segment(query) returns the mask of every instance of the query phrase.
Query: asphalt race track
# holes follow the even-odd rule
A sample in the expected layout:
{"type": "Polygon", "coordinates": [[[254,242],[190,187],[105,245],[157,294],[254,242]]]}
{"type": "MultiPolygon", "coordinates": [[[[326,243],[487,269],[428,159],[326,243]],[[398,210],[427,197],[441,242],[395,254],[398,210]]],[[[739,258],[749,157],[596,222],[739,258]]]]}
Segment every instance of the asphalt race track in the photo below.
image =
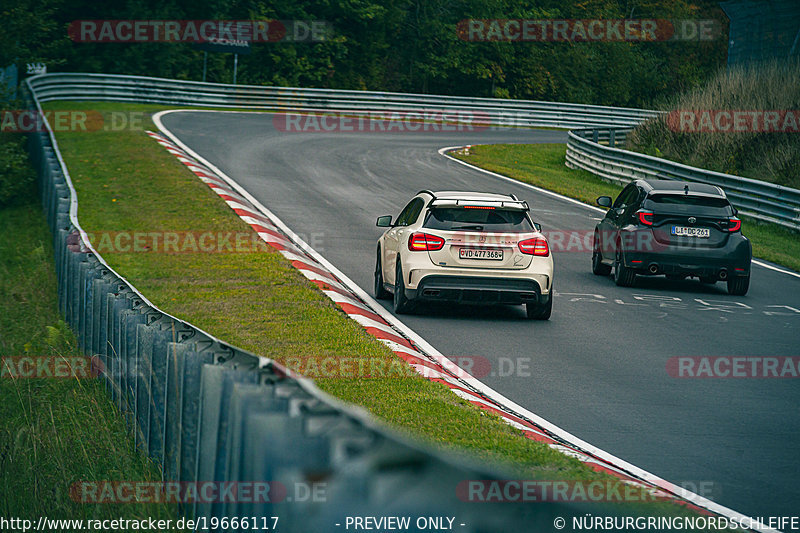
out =
{"type": "MultiPolygon", "coordinates": [[[[729,297],[722,282],[708,288],[695,280],[669,282],[663,278],[639,279],[635,288],[617,288],[610,278],[591,275],[589,249],[565,237],[564,251],[555,252],[557,294],[550,322],[527,321],[521,307],[489,308],[430,307],[401,319],[446,356],[463,364],[465,356],[486,357],[492,370],[476,374],[482,381],[524,407],[590,443],[644,469],[746,515],[757,517],[795,515],[800,497],[796,474],[800,469],[800,381],[796,379],[688,379],[669,376],[666,361],[676,356],[800,356],[800,278],[754,265],[750,291],[746,297],[729,297]]],[[[438,148],[468,144],[567,142],[564,132],[510,129],[475,131],[286,133],[278,129],[271,114],[185,112],[163,115],[163,124],[188,146],[238,182],[328,260],[371,294],[378,215],[396,214],[419,189],[455,189],[513,193],[530,203],[534,217],[546,232],[565,231],[590,232],[601,213],[471,169],[440,156],[438,148]]]]}

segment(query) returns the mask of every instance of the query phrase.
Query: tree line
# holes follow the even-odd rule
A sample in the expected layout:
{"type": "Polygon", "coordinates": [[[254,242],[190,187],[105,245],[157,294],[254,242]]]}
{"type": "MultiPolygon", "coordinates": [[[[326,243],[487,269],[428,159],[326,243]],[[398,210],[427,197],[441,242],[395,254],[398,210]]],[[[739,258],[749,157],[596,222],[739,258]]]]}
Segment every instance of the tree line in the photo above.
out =
{"type": "MultiPolygon", "coordinates": [[[[726,19],[714,0],[304,0],[126,0],[100,3],[95,0],[1,0],[5,30],[0,36],[0,66],[16,63],[24,74],[25,63],[43,62],[50,72],[105,72],[200,80],[203,72],[203,52],[188,43],[121,43],[75,42],[67,32],[75,20],[312,20],[324,20],[331,32],[322,42],[253,42],[250,54],[239,56],[237,82],[243,84],[373,90],[556,101],[639,107],[651,106],[676,92],[694,89],[725,64],[727,48],[726,19]],[[465,20],[485,21],[499,19],[541,20],[634,19],[682,20],[687,19],[717,19],[723,30],[710,40],[639,42],[470,40],[464,36],[465,20]]],[[[207,81],[231,83],[233,60],[232,54],[208,53],[207,81]]]]}

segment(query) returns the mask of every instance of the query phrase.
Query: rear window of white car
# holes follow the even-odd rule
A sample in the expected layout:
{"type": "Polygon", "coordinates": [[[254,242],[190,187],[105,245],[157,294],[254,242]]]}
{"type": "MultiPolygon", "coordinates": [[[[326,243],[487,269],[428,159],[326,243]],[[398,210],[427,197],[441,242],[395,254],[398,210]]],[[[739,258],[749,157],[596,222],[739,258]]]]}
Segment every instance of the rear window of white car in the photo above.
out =
{"type": "Polygon", "coordinates": [[[461,230],[466,231],[509,232],[531,232],[535,231],[525,212],[499,209],[488,209],[462,208],[434,208],[429,211],[423,226],[430,229],[453,231],[461,230]]]}

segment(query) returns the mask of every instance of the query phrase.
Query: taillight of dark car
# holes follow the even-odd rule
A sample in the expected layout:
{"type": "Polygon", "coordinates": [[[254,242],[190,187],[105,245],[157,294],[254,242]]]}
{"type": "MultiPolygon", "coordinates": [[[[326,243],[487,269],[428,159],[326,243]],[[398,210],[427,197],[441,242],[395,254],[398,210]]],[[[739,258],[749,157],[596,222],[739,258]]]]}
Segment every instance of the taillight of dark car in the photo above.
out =
{"type": "Polygon", "coordinates": [[[444,239],[440,237],[420,232],[416,232],[409,237],[408,244],[408,249],[411,251],[436,251],[442,249],[445,243],[444,239]]]}
{"type": "Polygon", "coordinates": [[[736,217],[731,217],[727,219],[720,221],[720,225],[723,230],[733,233],[734,232],[740,231],[741,227],[741,220],[736,217]]]}
{"type": "Polygon", "coordinates": [[[545,257],[549,255],[549,247],[545,238],[533,238],[531,239],[527,239],[519,242],[518,245],[519,250],[524,254],[528,255],[541,256],[545,257]]]}
{"type": "Polygon", "coordinates": [[[637,212],[638,220],[641,224],[649,226],[653,226],[654,217],[654,213],[649,211],[641,210],[637,212]]]}

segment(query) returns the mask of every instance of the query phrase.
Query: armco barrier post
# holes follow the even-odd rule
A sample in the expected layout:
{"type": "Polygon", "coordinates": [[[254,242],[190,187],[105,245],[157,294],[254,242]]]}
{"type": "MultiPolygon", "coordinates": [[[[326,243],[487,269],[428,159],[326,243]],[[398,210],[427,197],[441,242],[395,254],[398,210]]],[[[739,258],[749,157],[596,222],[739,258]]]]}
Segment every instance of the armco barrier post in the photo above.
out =
{"type": "Polygon", "coordinates": [[[138,324],[145,324],[146,318],[140,307],[122,311],[120,318],[120,351],[118,361],[119,368],[117,385],[119,389],[120,398],[118,404],[126,419],[128,426],[132,429],[135,425],[134,417],[135,409],[135,381],[137,338],[136,332],[138,324]]]}
{"type": "Polygon", "coordinates": [[[156,328],[140,323],[137,327],[137,341],[135,375],[136,398],[135,407],[135,437],[136,445],[144,452],[148,452],[147,446],[149,442],[149,432],[150,384],[150,377],[153,343],[156,328]]]}
{"type": "MultiPolygon", "coordinates": [[[[236,395],[237,385],[256,385],[258,377],[255,372],[241,372],[232,370],[223,376],[218,421],[217,442],[214,462],[213,479],[226,480],[230,479],[228,469],[228,458],[231,443],[230,432],[234,430],[231,425],[236,423],[234,415],[234,405],[236,401],[236,395]]],[[[213,516],[223,516],[218,513],[221,506],[214,504],[212,512],[213,516]]]]}
{"type": "Polygon", "coordinates": [[[112,381],[111,368],[111,363],[107,355],[108,335],[108,316],[109,298],[113,298],[112,287],[115,283],[110,272],[101,277],[97,289],[97,293],[95,302],[97,315],[98,329],[96,335],[96,339],[97,353],[101,360],[102,366],[105,370],[104,375],[106,388],[110,393],[111,379],[112,381]]]}
{"type": "MultiPolygon", "coordinates": [[[[254,373],[237,370],[218,365],[204,365],[202,369],[200,395],[200,403],[196,471],[195,479],[199,482],[206,481],[226,481],[215,478],[216,462],[221,453],[219,449],[219,436],[223,434],[221,424],[223,417],[227,420],[226,410],[233,382],[255,382],[255,377],[254,373]]],[[[200,502],[194,505],[193,516],[197,518],[203,516],[208,518],[212,516],[212,504],[208,502],[200,502]]]]}
{"type": "Polygon", "coordinates": [[[175,329],[173,321],[166,318],[158,323],[159,327],[155,332],[150,362],[151,366],[150,379],[150,404],[148,440],[149,455],[157,462],[162,462],[165,413],[165,403],[167,371],[168,345],[175,340],[175,329]]]}
{"type": "Polygon", "coordinates": [[[69,233],[69,230],[59,229],[57,234],[56,243],[56,269],[59,312],[61,316],[66,317],[67,299],[67,248],[66,244],[69,233]]]}
{"type": "Polygon", "coordinates": [[[107,326],[107,338],[108,342],[106,352],[107,358],[110,363],[109,368],[111,372],[111,379],[109,383],[111,387],[112,399],[121,410],[120,387],[120,377],[121,373],[120,360],[121,344],[120,325],[122,317],[122,313],[132,307],[131,292],[129,288],[120,282],[115,287],[117,291],[111,296],[107,326]]]}
{"type": "MultiPolygon", "coordinates": [[[[225,476],[232,481],[271,481],[264,471],[253,470],[254,462],[254,450],[246,447],[249,420],[256,414],[275,414],[288,421],[290,420],[290,404],[292,400],[288,397],[275,397],[275,384],[234,384],[230,407],[230,417],[227,433],[227,446],[225,476]],[[254,472],[260,476],[253,479],[254,472]]],[[[243,516],[259,512],[260,506],[255,502],[234,502],[223,502],[213,509],[213,516],[243,516]]],[[[304,441],[296,440],[292,446],[287,447],[299,456],[296,462],[307,460],[319,461],[327,456],[322,451],[306,445],[304,441]]],[[[283,460],[292,459],[281,451],[265,447],[266,455],[283,454],[283,460]]],[[[314,401],[310,395],[297,388],[295,394],[301,396],[304,401],[314,401]]],[[[262,447],[266,446],[267,442],[262,442],[262,447]]]]}
{"type": "Polygon", "coordinates": [[[80,264],[86,261],[86,253],[82,250],[75,237],[73,237],[75,244],[68,244],[67,250],[68,268],[68,277],[69,277],[67,290],[68,294],[67,307],[67,321],[76,333],[80,331],[82,318],[80,315],[80,298],[81,276],[80,264]]]}
{"type": "Polygon", "coordinates": [[[189,350],[183,353],[178,352],[178,357],[183,360],[183,372],[181,376],[180,393],[181,427],[182,432],[181,436],[178,473],[178,480],[183,481],[197,481],[196,472],[200,423],[199,418],[201,399],[200,395],[202,370],[207,365],[211,365],[213,358],[213,353],[209,351],[201,352],[196,351],[197,345],[194,350],[189,350]]]}
{"type": "Polygon", "coordinates": [[[71,224],[69,220],[69,198],[57,198],[55,227],[67,229],[70,228],[71,224]]]}
{"type": "Polygon", "coordinates": [[[97,352],[93,343],[94,330],[96,326],[96,321],[94,316],[95,308],[94,304],[95,300],[94,289],[95,291],[95,282],[102,274],[104,270],[102,266],[92,254],[87,254],[87,269],[82,289],[83,293],[82,300],[84,319],[84,328],[80,340],[80,344],[83,350],[91,356],[97,355],[97,352]]]}
{"type": "Polygon", "coordinates": [[[109,335],[111,328],[110,323],[113,322],[113,302],[115,298],[115,291],[121,282],[112,272],[106,272],[100,279],[102,280],[97,297],[96,304],[98,311],[97,353],[101,359],[103,368],[105,369],[105,382],[107,389],[110,393],[112,389],[113,381],[112,369],[113,363],[113,357],[109,356],[113,351],[111,345],[112,338],[109,335]]]}
{"type": "Polygon", "coordinates": [[[84,259],[79,265],[78,272],[79,287],[78,290],[78,327],[75,331],[79,347],[84,353],[88,352],[85,340],[86,338],[87,327],[91,320],[90,309],[88,302],[89,292],[87,292],[87,288],[90,283],[90,277],[92,274],[93,265],[90,261],[91,258],[89,253],[83,253],[84,259]]]}
{"type": "Polygon", "coordinates": [[[74,265],[75,245],[74,232],[70,232],[67,236],[66,246],[64,248],[63,263],[62,269],[64,278],[62,282],[63,284],[63,316],[65,321],[71,325],[72,305],[72,270],[74,265]]]}
{"type": "MultiPolygon", "coordinates": [[[[290,418],[283,413],[254,409],[246,418],[243,437],[243,458],[248,461],[249,468],[255,479],[273,482],[278,481],[282,469],[288,470],[313,471],[326,478],[329,474],[330,466],[329,443],[320,440],[312,441],[305,438],[302,418],[290,418]]],[[[278,494],[271,494],[267,501],[237,506],[241,511],[262,516],[277,516],[278,494]]]]}
{"type": "MultiPolygon", "coordinates": [[[[262,400],[245,405],[242,413],[241,450],[239,456],[231,456],[231,462],[238,462],[238,481],[246,481],[248,477],[260,480],[278,480],[285,471],[297,473],[308,479],[327,478],[333,467],[332,462],[334,453],[343,453],[344,449],[337,450],[330,437],[337,433],[346,434],[355,439],[362,438],[367,442],[373,439],[367,430],[355,424],[348,418],[326,406],[325,413],[316,417],[310,425],[308,416],[289,417],[282,413],[281,400],[273,398],[266,402],[262,400]],[[326,434],[318,430],[321,426],[327,428],[326,434]]],[[[227,512],[243,515],[253,514],[267,516],[275,514],[275,500],[264,502],[240,503],[231,508],[227,512]]]]}
{"type": "Polygon", "coordinates": [[[107,370],[107,388],[113,400],[115,397],[115,385],[117,368],[116,351],[114,345],[114,329],[115,315],[114,310],[117,300],[118,283],[114,283],[106,294],[105,303],[105,330],[104,335],[105,341],[104,346],[101,352],[105,359],[105,367],[107,370]]]}
{"type": "MultiPolygon", "coordinates": [[[[222,476],[231,481],[244,481],[240,476],[240,468],[242,456],[242,446],[241,437],[243,425],[244,412],[264,404],[266,396],[264,387],[254,383],[234,383],[228,410],[229,415],[225,437],[225,456],[221,457],[224,450],[220,450],[219,456],[225,463],[225,467],[222,472],[216,472],[215,476],[222,476]]],[[[215,516],[239,516],[234,514],[238,502],[218,502],[213,505],[211,513],[215,516]]],[[[252,477],[251,471],[247,468],[247,476],[252,477]]],[[[252,478],[245,481],[255,481],[252,478]]]]}
{"type": "Polygon", "coordinates": [[[96,355],[99,355],[103,361],[103,365],[105,365],[101,352],[101,343],[100,339],[102,328],[104,324],[101,318],[102,309],[101,302],[104,302],[105,295],[109,289],[109,285],[105,279],[109,272],[104,268],[100,268],[98,275],[92,282],[92,311],[93,323],[91,331],[91,338],[89,342],[91,352],[96,355]]]}
{"type": "MultiPolygon", "coordinates": [[[[254,503],[251,510],[246,505],[240,512],[252,512],[264,516],[280,516],[283,523],[292,531],[325,529],[324,525],[313,520],[312,515],[321,515],[329,506],[329,481],[335,477],[336,463],[342,461],[342,457],[352,453],[360,453],[374,444],[377,436],[373,431],[363,428],[341,416],[325,416],[322,426],[331,429],[327,433],[310,427],[306,418],[297,416],[288,418],[278,413],[253,412],[246,420],[244,439],[243,454],[258,479],[270,480],[281,484],[287,490],[286,499],[275,498],[263,503],[254,503]],[[324,480],[323,502],[296,498],[298,485],[311,490],[315,500],[314,488],[308,486],[315,480],[324,480]],[[303,516],[302,527],[296,521],[303,516]]],[[[367,494],[352,492],[349,497],[357,500],[366,499],[367,494]]],[[[338,507],[342,509],[342,502],[337,502],[338,507]]]]}
{"type": "Polygon", "coordinates": [[[185,353],[196,346],[187,343],[170,342],[167,346],[165,397],[165,407],[162,464],[163,479],[171,482],[179,479],[179,469],[182,426],[181,418],[182,414],[180,401],[181,397],[181,378],[184,373],[185,353]]]}

